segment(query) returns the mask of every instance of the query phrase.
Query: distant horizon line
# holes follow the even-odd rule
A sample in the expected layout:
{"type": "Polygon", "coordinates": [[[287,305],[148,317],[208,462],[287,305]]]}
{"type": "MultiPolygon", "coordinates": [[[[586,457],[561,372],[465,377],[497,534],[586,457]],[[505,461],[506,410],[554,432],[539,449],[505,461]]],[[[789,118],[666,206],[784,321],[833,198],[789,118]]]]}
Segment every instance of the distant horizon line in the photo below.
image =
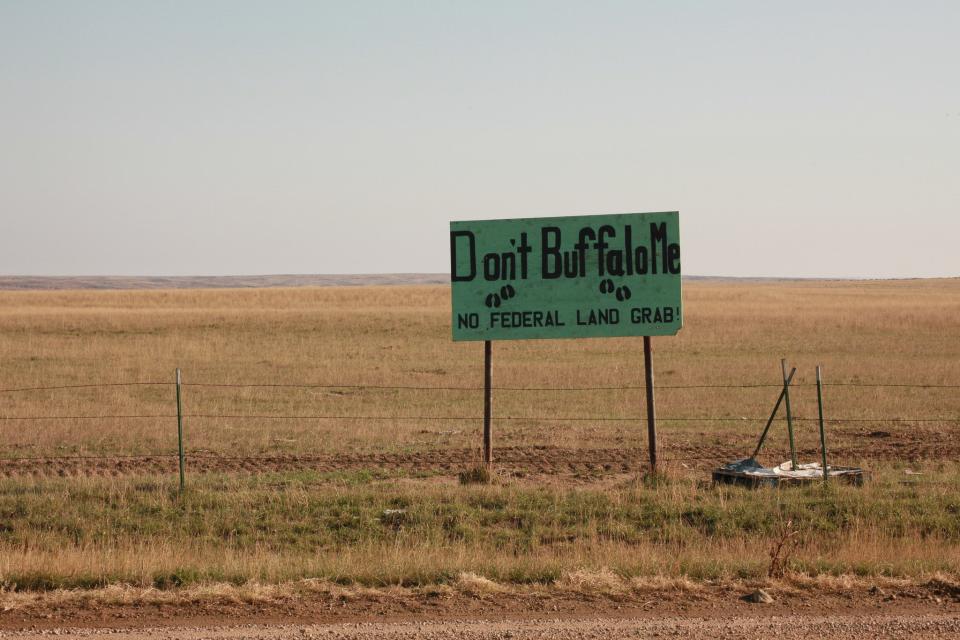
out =
{"type": "MultiPolygon", "coordinates": [[[[231,288],[269,288],[323,286],[364,286],[449,284],[449,273],[428,273],[402,272],[396,273],[221,275],[68,275],[0,275],[0,290],[13,291],[46,290],[117,290],[231,288]]],[[[954,279],[960,276],[920,277],[823,277],[683,275],[683,280],[698,281],[738,281],[742,282],[811,281],[827,282],[834,281],[893,281],[954,279]]]]}

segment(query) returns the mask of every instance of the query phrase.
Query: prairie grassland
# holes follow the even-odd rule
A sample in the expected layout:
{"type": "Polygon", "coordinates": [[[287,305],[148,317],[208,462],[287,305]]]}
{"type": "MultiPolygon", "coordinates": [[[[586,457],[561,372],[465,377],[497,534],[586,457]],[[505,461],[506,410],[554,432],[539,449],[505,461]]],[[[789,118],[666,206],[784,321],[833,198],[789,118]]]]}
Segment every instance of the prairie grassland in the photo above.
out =
{"type": "Polygon", "coordinates": [[[960,472],[955,465],[941,466],[938,482],[903,484],[901,473],[882,471],[864,488],[840,486],[757,491],[706,485],[691,478],[667,479],[651,485],[631,480],[600,488],[511,481],[492,486],[462,486],[433,479],[380,479],[374,474],[270,474],[251,476],[199,476],[181,497],[167,478],[0,480],[0,581],[8,590],[41,590],[126,584],[164,588],[208,583],[276,583],[308,578],[367,586],[448,584],[468,572],[505,584],[554,583],[577,571],[612,572],[622,577],[681,577],[695,580],[767,577],[772,545],[788,531],[798,531],[796,548],[788,545],[787,571],[797,576],[848,575],[916,578],[960,573],[960,472]]]}
{"type": "MultiPolygon", "coordinates": [[[[0,389],[130,381],[172,382],[175,366],[184,370],[184,411],[189,415],[274,416],[421,416],[438,420],[347,420],[256,418],[187,418],[187,450],[228,454],[378,452],[477,446],[483,400],[478,390],[227,388],[188,386],[192,383],[299,383],[463,387],[478,387],[482,382],[482,345],[450,342],[449,294],[445,286],[293,289],[145,291],[0,292],[0,389]]],[[[777,384],[781,356],[799,369],[792,400],[797,416],[815,418],[814,365],[823,364],[826,383],[845,381],[943,384],[960,379],[960,279],[889,282],[686,283],[685,326],[678,336],[655,339],[658,406],[664,450],[668,453],[672,439],[739,444],[755,438],[778,393],[776,388],[669,389],[678,385],[757,383],[777,384]]],[[[159,415],[164,418],[2,421],[0,457],[171,453],[176,447],[174,388],[168,385],[3,393],[3,416],[159,415]]],[[[642,389],[594,391],[498,391],[494,397],[495,444],[551,444],[569,447],[642,446],[645,432],[642,422],[608,420],[644,416],[642,389]],[[573,416],[606,420],[562,421],[573,416]]],[[[498,342],[494,348],[494,385],[502,387],[642,387],[642,345],[639,339],[586,340],[498,342]]],[[[895,423],[890,418],[929,417],[960,418],[960,395],[955,389],[828,387],[825,401],[828,418],[870,418],[878,423],[831,423],[832,438],[876,430],[938,435],[955,423],[895,423]]],[[[815,423],[805,421],[797,428],[802,445],[816,445],[815,423]]],[[[780,428],[772,451],[784,452],[780,428]]]]}
{"type": "MultiPolygon", "coordinates": [[[[195,475],[181,497],[172,477],[66,478],[0,478],[0,583],[22,590],[121,583],[165,587],[216,582],[279,582],[313,577],[363,585],[449,583],[464,571],[504,582],[555,582],[579,570],[698,579],[765,575],[770,547],[789,524],[801,533],[787,568],[798,575],[850,574],[912,577],[960,571],[960,475],[955,444],[960,405],[958,390],[832,386],[826,389],[827,417],[877,419],[873,423],[829,423],[830,443],[843,443],[844,464],[870,460],[873,478],[864,489],[839,486],[756,492],[708,486],[703,469],[672,464],[667,477],[652,483],[625,477],[505,479],[495,486],[460,486],[450,476],[362,470],[329,474],[195,475]],[[940,455],[881,462],[867,455],[885,433],[944,446],[940,455]],[[943,420],[908,425],[891,419],[923,416],[943,420]],[[905,465],[924,475],[904,475],[905,465]]],[[[482,376],[482,346],[449,341],[449,296],[445,287],[359,288],[120,292],[0,292],[0,389],[131,381],[172,382],[174,367],[183,368],[187,415],[301,416],[309,415],[445,417],[441,420],[190,418],[186,421],[188,454],[243,455],[290,453],[410,452],[479,446],[481,398],[478,390],[328,389],[203,387],[191,383],[290,383],[478,387],[482,376]]],[[[685,327],[677,337],[655,339],[659,416],[691,419],[660,424],[664,456],[681,442],[728,446],[747,453],[778,393],[776,387],[669,389],[681,385],[778,382],[781,355],[800,369],[793,410],[803,418],[816,416],[813,365],[823,364],[826,380],[916,384],[956,384],[960,365],[960,280],[892,282],[686,283],[685,327]]],[[[2,392],[2,416],[163,415],[148,419],[0,421],[1,457],[168,453],[176,451],[175,392],[170,385],[2,392]]],[[[644,446],[643,422],[607,420],[559,421],[564,417],[643,417],[642,389],[595,391],[497,391],[494,404],[496,444],[580,448],[644,446]]],[[[640,339],[496,343],[495,387],[642,387],[640,339]]],[[[785,460],[785,437],[779,424],[767,460],[785,460]]],[[[801,447],[815,446],[814,422],[798,426],[801,447]]]]}

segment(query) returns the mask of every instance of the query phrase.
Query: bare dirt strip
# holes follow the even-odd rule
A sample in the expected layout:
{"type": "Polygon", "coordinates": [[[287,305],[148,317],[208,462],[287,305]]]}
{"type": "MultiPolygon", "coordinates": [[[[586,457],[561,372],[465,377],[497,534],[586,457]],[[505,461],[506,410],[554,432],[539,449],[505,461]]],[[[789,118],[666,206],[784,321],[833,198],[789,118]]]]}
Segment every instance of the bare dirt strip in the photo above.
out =
{"type": "Polygon", "coordinates": [[[921,585],[877,588],[862,584],[836,590],[772,588],[773,604],[755,604],[744,600],[750,588],[743,584],[709,585],[690,590],[670,589],[618,596],[543,590],[480,595],[422,590],[396,592],[369,590],[364,593],[320,595],[240,602],[229,598],[194,599],[189,596],[160,602],[140,601],[107,604],[50,597],[27,608],[0,611],[0,636],[29,639],[56,636],[84,638],[106,634],[120,638],[249,639],[340,638],[408,638],[543,639],[668,637],[689,638],[960,638],[960,597],[954,584],[934,581],[921,585]]]}
{"type": "Polygon", "coordinates": [[[829,616],[753,618],[749,617],[718,618],[664,618],[656,620],[588,618],[563,620],[555,619],[520,621],[501,620],[431,621],[396,623],[364,623],[325,625],[250,625],[235,627],[213,626],[190,626],[135,629],[51,629],[40,632],[10,633],[2,637],[29,639],[48,638],[52,635],[68,638],[88,638],[106,635],[133,640],[163,638],[179,638],[185,640],[277,640],[378,638],[384,640],[427,639],[499,640],[504,639],[611,640],[632,638],[718,638],[723,639],[776,638],[785,640],[819,638],[845,640],[864,638],[884,639],[927,638],[960,638],[960,619],[951,615],[902,615],[896,616],[868,615],[864,616],[829,616]]]}
{"type": "MultiPolygon", "coordinates": [[[[479,458],[478,450],[461,448],[428,450],[414,453],[381,453],[325,455],[302,455],[286,454],[233,457],[209,453],[187,454],[187,466],[191,473],[261,473],[306,470],[325,472],[380,469],[387,471],[447,473],[454,474],[477,463],[479,458]]],[[[529,474],[581,474],[642,472],[647,466],[647,450],[639,447],[586,449],[545,446],[509,446],[495,449],[495,462],[500,473],[521,476],[529,474]]],[[[0,458],[0,477],[113,476],[163,474],[173,472],[177,467],[177,455],[146,455],[142,456],[45,457],[0,458]]],[[[830,448],[830,457],[839,463],[875,460],[911,462],[960,460],[960,440],[948,434],[899,435],[895,437],[865,432],[847,437],[830,448]]],[[[697,444],[691,441],[672,442],[661,451],[661,462],[677,467],[705,469],[746,456],[753,444],[714,446],[697,444]]],[[[800,458],[812,460],[820,459],[816,449],[800,449],[800,458]]]]}

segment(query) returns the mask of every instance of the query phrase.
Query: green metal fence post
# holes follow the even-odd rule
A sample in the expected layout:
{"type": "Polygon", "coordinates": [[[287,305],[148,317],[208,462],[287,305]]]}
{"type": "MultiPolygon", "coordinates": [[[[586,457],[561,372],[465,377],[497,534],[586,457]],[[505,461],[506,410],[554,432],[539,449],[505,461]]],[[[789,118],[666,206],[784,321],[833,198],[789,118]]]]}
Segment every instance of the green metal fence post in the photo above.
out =
{"type": "Polygon", "coordinates": [[[178,436],[179,474],[180,491],[183,492],[185,487],[185,462],[183,438],[183,419],[182,406],[181,383],[181,371],[178,367],[176,370],[176,390],[177,412],[178,436]]]}
{"type": "Polygon", "coordinates": [[[788,378],[786,360],[781,358],[781,365],[783,378],[784,392],[784,400],[787,424],[792,470],[797,470],[798,466],[794,437],[789,391],[790,380],[788,378]]]}
{"type": "MultiPolygon", "coordinates": [[[[782,388],[773,410],[767,422],[754,451],[750,457],[754,459],[758,456],[762,448],[770,428],[774,420],[778,410],[784,398],[785,390],[782,388]]],[[[791,381],[796,372],[795,366],[791,371],[787,379],[788,384],[791,381]]]]}
{"type": "Polygon", "coordinates": [[[828,482],[828,475],[827,452],[825,440],[825,431],[823,411],[821,368],[818,364],[816,368],[817,397],[818,401],[819,423],[820,439],[822,456],[823,476],[824,482],[828,482]]]}

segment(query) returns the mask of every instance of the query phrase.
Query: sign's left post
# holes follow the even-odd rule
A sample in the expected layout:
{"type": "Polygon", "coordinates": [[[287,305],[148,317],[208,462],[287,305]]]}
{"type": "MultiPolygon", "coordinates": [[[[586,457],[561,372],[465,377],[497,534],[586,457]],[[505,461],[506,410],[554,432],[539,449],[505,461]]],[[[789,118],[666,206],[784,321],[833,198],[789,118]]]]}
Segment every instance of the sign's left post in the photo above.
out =
{"type": "Polygon", "coordinates": [[[492,452],[492,342],[489,340],[484,340],[484,407],[483,430],[483,464],[489,471],[492,466],[493,459],[492,452]]]}

